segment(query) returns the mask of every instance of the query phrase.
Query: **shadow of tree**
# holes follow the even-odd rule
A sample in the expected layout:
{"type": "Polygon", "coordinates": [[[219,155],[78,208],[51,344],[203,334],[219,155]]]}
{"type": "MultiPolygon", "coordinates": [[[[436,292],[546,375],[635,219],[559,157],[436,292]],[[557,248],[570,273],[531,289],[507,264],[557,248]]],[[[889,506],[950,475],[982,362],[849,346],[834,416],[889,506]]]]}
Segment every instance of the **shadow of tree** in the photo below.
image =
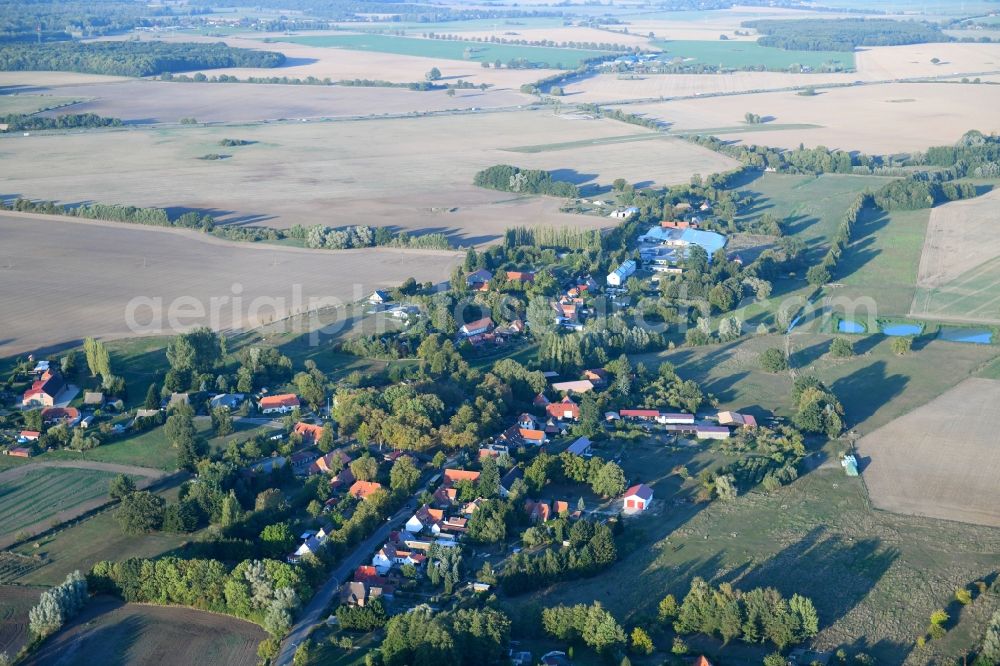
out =
{"type": "Polygon", "coordinates": [[[853,373],[834,382],[830,387],[843,404],[848,418],[852,424],[861,423],[869,418],[882,406],[901,393],[909,382],[909,378],[901,374],[887,375],[885,360],[878,360],[858,369],[853,373]]]}

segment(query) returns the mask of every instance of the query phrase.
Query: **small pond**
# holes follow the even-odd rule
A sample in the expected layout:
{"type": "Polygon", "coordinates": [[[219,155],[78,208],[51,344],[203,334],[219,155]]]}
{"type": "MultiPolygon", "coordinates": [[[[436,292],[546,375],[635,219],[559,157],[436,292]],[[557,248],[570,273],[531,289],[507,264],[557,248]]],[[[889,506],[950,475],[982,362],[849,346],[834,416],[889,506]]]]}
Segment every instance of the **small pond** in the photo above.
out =
{"type": "Polygon", "coordinates": [[[993,332],[985,329],[976,329],[960,327],[941,327],[938,337],[943,340],[954,342],[958,342],[978,344],[991,344],[993,332]]]}
{"type": "Polygon", "coordinates": [[[858,322],[850,320],[840,320],[838,324],[838,331],[843,333],[860,334],[865,333],[866,329],[864,325],[858,322]]]}
{"type": "Polygon", "coordinates": [[[923,331],[923,326],[918,324],[896,323],[882,325],[881,329],[882,333],[888,336],[909,336],[918,335],[923,331]]]}

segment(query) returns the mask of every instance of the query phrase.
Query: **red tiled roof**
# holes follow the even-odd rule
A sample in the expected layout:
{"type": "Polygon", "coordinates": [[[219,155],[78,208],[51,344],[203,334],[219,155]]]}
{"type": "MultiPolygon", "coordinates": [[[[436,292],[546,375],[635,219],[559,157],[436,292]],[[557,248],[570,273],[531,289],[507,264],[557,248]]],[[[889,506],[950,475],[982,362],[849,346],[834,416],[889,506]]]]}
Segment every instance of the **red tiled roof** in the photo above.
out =
{"type": "Polygon", "coordinates": [[[534,280],[535,275],[533,272],[507,271],[506,274],[508,280],[515,280],[529,282],[534,280]]]}
{"type": "Polygon", "coordinates": [[[537,440],[544,440],[544,432],[539,430],[519,428],[519,433],[522,438],[534,441],[537,440]]]}
{"type": "Polygon", "coordinates": [[[480,472],[476,471],[453,469],[444,469],[443,476],[446,483],[450,485],[462,480],[465,480],[473,482],[477,481],[480,475],[480,472]]]}
{"type": "Polygon", "coordinates": [[[71,407],[62,408],[58,407],[50,407],[42,410],[41,415],[44,421],[59,419],[70,420],[70,421],[78,419],[80,415],[78,409],[71,407]]]}
{"type": "Polygon", "coordinates": [[[651,409],[623,409],[619,412],[621,417],[626,418],[630,417],[647,418],[654,418],[659,415],[659,411],[651,409]]]}
{"type": "Polygon", "coordinates": [[[349,494],[354,497],[365,499],[381,489],[382,488],[381,484],[374,482],[368,482],[358,480],[349,488],[349,494]]]}
{"type": "Polygon", "coordinates": [[[284,407],[296,407],[300,405],[298,397],[294,394],[278,394],[280,395],[267,396],[260,398],[259,405],[261,409],[284,407]]]}
{"type": "Polygon", "coordinates": [[[301,422],[297,422],[292,431],[302,436],[303,440],[318,441],[323,433],[323,426],[301,422]]]}

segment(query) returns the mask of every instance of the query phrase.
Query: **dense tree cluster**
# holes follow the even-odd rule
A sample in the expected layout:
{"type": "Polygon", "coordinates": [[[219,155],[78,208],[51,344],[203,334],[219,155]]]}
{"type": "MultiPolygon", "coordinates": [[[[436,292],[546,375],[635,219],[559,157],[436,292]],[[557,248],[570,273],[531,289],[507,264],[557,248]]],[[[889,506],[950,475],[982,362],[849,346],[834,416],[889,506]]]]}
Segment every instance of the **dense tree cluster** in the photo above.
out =
{"type": "Polygon", "coordinates": [[[165,557],[154,560],[131,558],[117,562],[103,561],[96,563],[87,579],[95,593],[113,594],[128,602],[183,605],[195,608],[234,615],[260,624],[274,636],[282,636],[290,625],[292,611],[298,607],[300,598],[309,598],[310,590],[302,570],[285,563],[273,560],[247,560],[230,570],[222,563],[214,560],[165,557]]]}
{"type": "Polygon", "coordinates": [[[815,376],[803,375],[796,378],[792,393],[792,403],[796,411],[793,417],[793,422],[798,429],[809,433],[824,433],[831,438],[839,435],[843,429],[843,408],[838,398],[815,376]]]}
{"type": "Polygon", "coordinates": [[[548,548],[534,555],[523,552],[514,554],[505,565],[500,577],[501,586],[505,593],[512,595],[520,594],[556,582],[592,576],[614,563],[619,555],[611,529],[605,524],[595,523],[585,519],[578,519],[566,531],[564,521],[556,522],[547,528],[564,534],[553,533],[554,538],[560,543],[567,538],[570,545],[548,548]]]}
{"type": "Polygon", "coordinates": [[[37,637],[45,637],[58,630],[81,610],[88,600],[88,588],[87,581],[77,570],[66,577],[64,582],[42,593],[38,604],[29,611],[29,628],[32,634],[37,637]]]}
{"type": "Polygon", "coordinates": [[[519,167],[507,165],[494,165],[476,173],[473,181],[476,186],[509,192],[522,193],[542,194],[570,198],[575,198],[579,196],[578,188],[571,182],[554,180],[551,173],[545,170],[523,169],[519,167]]]}
{"type": "Polygon", "coordinates": [[[54,117],[47,117],[31,114],[16,114],[0,115],[0,125],[6,124],[9,131],[26,131],[86,128],[117,127],[122,126],[122,121],[117,118],[103,117],[93,113],[77,114],[64,114],[54,117]]]}
{"type": "Polygon", "coordinates": [[[946,42],[951,40],[938,25],[916,21],[899,21],[887,19],[851,18],[847,19],[818,19],[780,20],[766,19],[742,22],[743,27],[755,29],[764,36],[757,41],[760,45],[792,50],[828,51],[851,51],[860,46],[890,46],[934,42],[946,42]]]}
{"type": "Polygon", "coordinates": [[[96,74],[139,77],[157,75],[165,72],[238,67],[257,68],[277,67],[284,63],[285,57],[282,53],[230,47],[223,43],[182,43],[151,41],[105,41],[101,42],[55,42],[40,44],[9,44],[0,46],[0,71],[70,71],[96,74]]]}
{"type": "Polygon", "coordinates": [[[391,618],[386,626],[384,639],[380,647],[383,663],[387,666],[454,664],[458,666],[475,666],[500,663],[505,658],[510,632],[511,621],[503,612],[490,608],[479,609],[473,608],[437,613],[425,606],[419,606],[410,612],[402,613],[391,618]]]}
{"type": "Polygon", "coordinates": [[[603,608],[599,601],[595,601],[591,605],[579,604],[572,606],[561,605],[542,610],[542,624],[545,632],[561,640],[572,642],[581,642],[599,652],[605,652],[616,647],[623,646],[626,640],[625,632],[610,612],[603,608]]]}
{"type": "Polygon", "coordinates": [[[369,632],[384,626],[389,619],[382,599],[377,597],[369,601],[363,606],[342,605],[337,607],[336,614],[340,627],[347,630],[369,632]]]}
{"type": "Polygon", "coordinates": [[[316,225],[306,228],[296,224],[288,232],[289,237],[302,239],[309,248],[344,249],[378,246],[407,247],[426,249],[447,249],[451,247],[447,237],[440,233],[433,233],[411,236],[405,233],[396,233],[385,227],[374,228],[366,225],[349,226],[341,228],[333,228],[322,225],[316,225]]]}
{"type": "Polygon", "coordinates": [[[874,193],[874,203],[884,210],[913,210],[932,207],[945,202],[976,197],[977,193],[976,187],[972,183],[936,182],[923,180],[916,178],[909,178],[892,181],[874,193]]]}
{"type": "Polygon", "coordinates": [[[725,582],[716,589],[700,578],[696,577],[678,610],[672,626],[680,634],[700,633],[720,637],[726,642],[737,638],[748,643],[771,642],[781,649],[812,637],[818,633],[819,620],[811,599],[796,594],[787,600],[774,588],[756,588],[742,592],[725,582]]]}

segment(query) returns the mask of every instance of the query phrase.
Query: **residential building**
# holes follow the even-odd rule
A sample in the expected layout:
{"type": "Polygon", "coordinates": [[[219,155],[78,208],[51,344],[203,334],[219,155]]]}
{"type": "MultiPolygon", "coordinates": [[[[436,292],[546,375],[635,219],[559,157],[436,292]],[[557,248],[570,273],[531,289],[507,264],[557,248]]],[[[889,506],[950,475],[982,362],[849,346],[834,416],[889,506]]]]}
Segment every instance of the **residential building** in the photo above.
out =
{"type": "Polygon", "coordinates": [[[729,438],[730,434],[729,428],[724,426],[697,425],[695,434],[698,439],[707,439],[724,440],[729,438]]]}
{"type": "Polygon", "coordinates": [[[237,409],[242,405],[246,398],[245,394],[239,393],[225,393],[216,395],[210,399],[210,408],[214,409],[220,407],[226,407],[233,411],[237,409]]]}
{"type": "Polygon", "coordinates": [[[274,413],[288,413],[300,407],[300,402],[298,397],[294,394],[280,394],[271,396],[264,396],[259,400],[258,405],[261,412],[265,414],[274,413]]]}
{"type": "Polygon", "coordinates": [[[500,496],[505,499],[509,498],[511,490],[518,479],[523,479],[523,470],[519,467],[513,467],[501,478],[500,485],[500,496]]]}
{"type": "Polygon", "coordinates": [[[540,446],[544,444],[549,440],[545,432],[541,430],[519,428],[518,432],[519,436],[525,444],[536,446],[540,446]]]}
{"type": "Polygon", "coordinates": [[[345,470],[352,459],[348,454],[341,449],[337,449],[317,458],[309,467],[309,474],[334,474],[334,470],[345,470]]]}
{"type": "Polygon", "coordinates": [[[627,220],[639,213],[639,209],[636,207],[628,207],[623,209],[616,209],[609,214],[609,217],[622,220],[627,220]]]}
{"type": "Polygon", "coordinates": [[[357,480],[349,489],[348,494],[353,497],[364,500],[368,498],[383,488],[380,483],[357,480]]]}
{"type": "Polygon", "coordinates": [[[552,383],[552,389],[563,393],[574,393],[581,394],[593,390],[594,384],[589,380],[585,379],[581,380],[552,383]]]}
{"type": "Polygon", "coordinates": [[[693,414],[679,413],[660,413],[655,419],[657,423],[671,425],[693,425],[695,418],[693,414]]]}
{"type": "Polygon", "coordinates": [[[70,407],[60,408],[62,407],[47,407],[41,411],[41,417],[44,423],[52,425],[64,424],[70,427],[74,426],[80,422],[81,418],[80,412],[76,408],[70,407]]]}
{"type": "Polygon", "coordinates": [[[573,401],[570,396],[566,396],[563,400],[557,403],[551,403],[546,408],[546,412],[553,418],[561,420],[567,419],[578,420],[580,415],[580,410],[579,405],[573,401]]]}
{"type": "Polygon", "coordinates": [[[368,298],[368,303],[374,305],[381,305],[392,300],[389,292],[382,290],[375,290],[368,298]]]}
{"type": "Polygon", "coordinates": [[[625,493],[623,500],[623,507],[626,512],[632,512],[645,511],[649,506],[653,499],[654,492],[650,487],[640,483],[628,489],[625,493]]]}
{"type": "Polygon", "coordinates": [[[85,392],[83,402],[85,406],[92,407],[99,407],[103,405],[105,400],[103,392],[85,392]]]}
{"type": "Polygon", "coordinates": [[[41,435],[40,431],[23,430],[19,433],[18,440],[19,443],[24,443],[32,441],[37,441],[41,435]]]}
{"type": "Polygon", "coordinates": [[[65,388],[65,384],[61,374],[56,370],[46,368],[39,379],[33,382],[30,388],[24,392],[21,403],[23,407],[53,407],[58,396],[65,388]]]}
{"type": "Polygon", "coordinates": [[[405,523],[405,530],[413,534],[418,534],[425,530],[429,530],[435,525],[441,523],[444,519],[444,510],[431,508],[425,504],[405,523]]]}
{"type": "Polygon", "coordinates": [[[293,426],[293,433],[297,434],[301,437],[303,444],[309,445],[314,444],[319,441],[323,433],[323,426],[321,425],[298,422],[293,426]]]}
{"type": "Polygon", "coordinates": [[[580,456],[588,455],[591,449],[592,443],[587,437],[583,436],[572,443],[566,450],[566,452],[572,454],[580,456]]]}
{"type": "Polygon", "coordinates": [[[757,425],[755,417],[751,415],[745,415],[738,412],[728,411],[720,411],[717,417],[719,425],[726,426],[730,426],[744,428],[753,428],[757,425]]]}
{"type": "Polygon", "coordinates": [[[645,420],[649,421],[654,420],[659,416],[659,411],[654,409],[622,409],[619,413],[621,419],[638,420],[645,420]]]}
{"type": "Polygon", "coordinates": [[[492,320],[489,316],[481,319],[465,324],[460,327],[459,332],[462,337],[468,338],[486,333],[492,330],[494,325],[492,320]]]}
{"type": "Polygon", "coordinates": [[[488,270],[484,269],[480,269],[469,274],[466,278],[466,286],[472,290],[481,291],[488,289],[489,283],[492,279],[494,275],[488,270]]]}

